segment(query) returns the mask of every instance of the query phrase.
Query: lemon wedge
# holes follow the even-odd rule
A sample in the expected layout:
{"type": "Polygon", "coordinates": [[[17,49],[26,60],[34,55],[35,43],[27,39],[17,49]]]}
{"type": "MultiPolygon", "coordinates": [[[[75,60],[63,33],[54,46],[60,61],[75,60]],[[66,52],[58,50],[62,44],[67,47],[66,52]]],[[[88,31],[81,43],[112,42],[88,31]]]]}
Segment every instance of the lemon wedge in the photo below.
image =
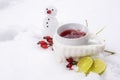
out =
{"type": "Polygon", "coordinates": [[[93,62],[93,59],[90,57],[84,57],[80,59],[77,64],[78,70],[78,72],[82,72],[87,73],[92,66],[93,62]]]}
{"type": "Polygon", "coordinates": [[[104,61],[100,59],[95,59],[93,64],[89,71],[90,71],[100,74],[104,72],[106,68],[106,65],[104,61]]]}

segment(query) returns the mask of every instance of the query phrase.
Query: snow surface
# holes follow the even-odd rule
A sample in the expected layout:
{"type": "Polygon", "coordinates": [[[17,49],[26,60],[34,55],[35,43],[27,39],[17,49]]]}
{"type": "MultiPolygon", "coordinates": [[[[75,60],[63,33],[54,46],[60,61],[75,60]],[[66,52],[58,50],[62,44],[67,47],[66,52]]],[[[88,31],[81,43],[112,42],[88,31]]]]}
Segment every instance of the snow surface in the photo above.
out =
{"type": "MultiPolygon", "coordinates": [[[[52,5],[56,6],[57,9],[58,7],[58,12],[57,17],[59,21],[59,25],[71,22],[77,22],[83,24],[85,24],[85,19],[87,19],[89,24],[89,27],[92,32],[96,32],[100,29],[105,26],[106,27],[104,31],[100,34],[101,37],[106,40],[106,49],[111,50],[116,52],[116,54],[114,55],[102,57],[107,63],[107,68],[105,72],[102,76],[102,80],[119,80],[120,76],[120,52],[119,44],[120,38],[119,36],[120,32],[120,27],[119,29],[120,23],[119,24],[120,19],[120,15],[119,17],[120,11],[120,4],[119,6],[120,1],[118,0],[70,0],[58,0],[60,1],[54,0],[0,0],[0,80],[84,80],[86,76],[82,73],[75,73],[77,72],[67,70],[64,65],[61,64],[56,61],[52,51],[50,49],[46,50],[41,49],[38,45],[36,45],[37,41],[41,39],[42,35],[43,26],[42,25],[43,19],[45,18],[46,14],[44,14],[44,10],[46,6],[52,5]]],[[[86,80],[91,80],[90,77],[94,75],[94,76],[98,77],[100,76],[93,73],[91,73],[86,80]]]]}

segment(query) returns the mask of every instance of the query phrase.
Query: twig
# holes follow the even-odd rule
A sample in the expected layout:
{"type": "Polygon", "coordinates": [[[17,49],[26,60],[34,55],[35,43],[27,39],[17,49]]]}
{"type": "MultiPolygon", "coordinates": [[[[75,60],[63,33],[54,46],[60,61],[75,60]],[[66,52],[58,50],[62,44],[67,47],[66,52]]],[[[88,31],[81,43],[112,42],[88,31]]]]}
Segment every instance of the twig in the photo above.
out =
{"type": "MultiPolygon", "coordinates": [[[[112,55],[116,53],[111,51],[105,50],[103,51],[111,54],[112,55]]],[[[103,27],[103,28],[99,30],[96,34],[97,35],[105,29],[105,27],[103,27]]],[[[85,20],[87,28],[88,26],[88,21],[86,20],[85,20]]]]}
{"type": "Polygon", "coordinates": [[[111,51],[105,50],[103,51],[111,54],[111,55],[116,53],[111,51]]]}
{"type": "Polygon", "coordinates": [[[105,29],[105,27],[103,27],[103,28],[99,30],[96,34],[97,35],[105,29]]]}
{"type": "Polygon", "coordinates": [[[85,20],[87,28],[88,26],[88,21],[86,20],[85,20]]]}

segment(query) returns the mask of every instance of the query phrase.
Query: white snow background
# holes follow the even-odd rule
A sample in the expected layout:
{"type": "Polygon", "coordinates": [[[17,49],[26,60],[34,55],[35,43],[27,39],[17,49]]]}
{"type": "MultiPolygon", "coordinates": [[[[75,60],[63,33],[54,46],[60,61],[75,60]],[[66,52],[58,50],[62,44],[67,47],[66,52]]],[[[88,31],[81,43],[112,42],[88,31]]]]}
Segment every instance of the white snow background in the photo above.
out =
{"type": "Polygon", "coordinates": [[[72,22],[80,23],[85,25],[85,19],[89,20],[88,21],[90,31],[95,33],[96,32],[100,29],[105,26],[105,31],[101,32],[99,36],[106,40],[106,49],[111,50],[116,52],[116,54],[114,55],[104,57],[104,59],[107,63],[107,69],[103,75],[102,76],[103,80],[119,80],[120,76],[120,46],[119,48],[120,42],[120,10],[120,0],[0,0],[0,80],[83,80],[84,76],[83,74],[77,73],[76,72],[67,70],[64,66],[57,62],[54,57],[53,52],[49,50],[50,49],[46,50],[41,49],[38,45],[36,45],[37,41],[41,38],[43,26],[42,25],[43,19],[46,15],[45,16],[44,10],[47,6],[52,5],[56,6],[57,10],[58,8],[57,18],[60,24],[59,25],[67,23],[72,22]]]}

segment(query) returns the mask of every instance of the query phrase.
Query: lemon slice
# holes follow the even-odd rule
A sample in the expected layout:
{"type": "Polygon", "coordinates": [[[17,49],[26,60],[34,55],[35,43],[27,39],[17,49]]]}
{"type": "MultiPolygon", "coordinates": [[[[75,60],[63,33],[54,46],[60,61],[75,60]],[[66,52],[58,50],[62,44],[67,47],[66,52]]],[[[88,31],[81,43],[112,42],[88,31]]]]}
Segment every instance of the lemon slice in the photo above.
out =
{"type": "Polygon", "coordinates": [[[91,67],[89,71],[90,71],[100,74],[104,72],[106,68],[106,66],[105,62],[100,59],[95,59],[94,62],[93,66],[91,67]]]}
{"type": "Polygon", "coordinates": [[[78,72],[82,72],[87,73],[89,69],[90,69],[93,63],[93,59],[90,57],[84,57],[80,59],[77,64],[78,70],[78,72]]]}

